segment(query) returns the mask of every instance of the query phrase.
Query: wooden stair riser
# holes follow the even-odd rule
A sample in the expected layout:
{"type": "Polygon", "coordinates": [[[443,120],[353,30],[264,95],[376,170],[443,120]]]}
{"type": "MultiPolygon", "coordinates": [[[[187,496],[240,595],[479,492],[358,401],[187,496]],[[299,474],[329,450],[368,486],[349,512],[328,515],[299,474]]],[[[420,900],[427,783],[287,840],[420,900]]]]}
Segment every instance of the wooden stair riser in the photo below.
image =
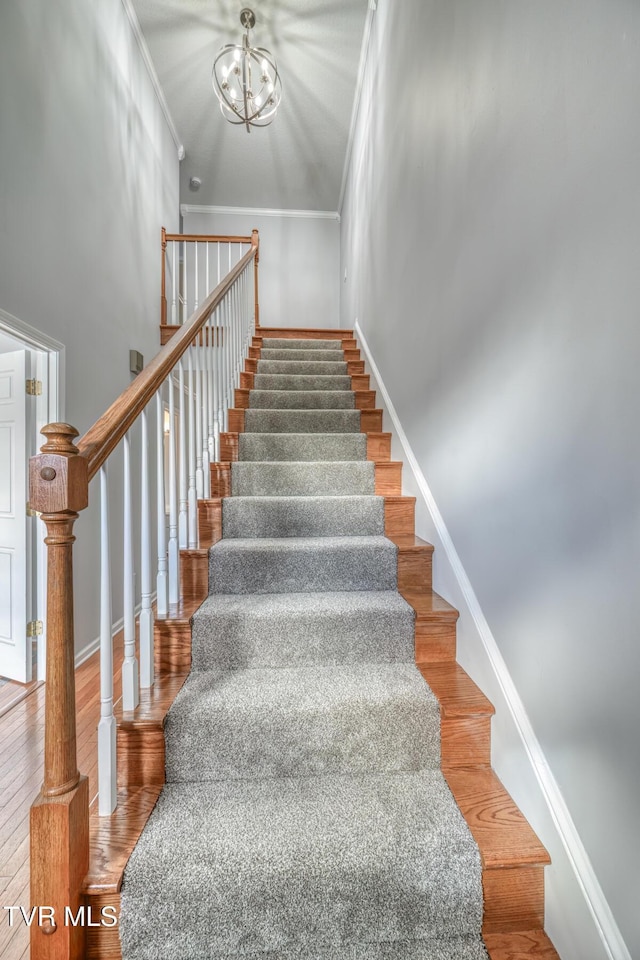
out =
{"type": "Polygon", "coordinates": [[[208,549],[204,547],[180,551],[180,595],[184,601],[203,601],[208,594],[208,549]]]}
{"type": "Polygon", "coordinates": [[[152,727],[148,724],[130,724],[123,726],[119,724],[117,729],[118,787],[145,786],[157,785],[162,786],[165,782],[165,742],[163,725],[160,721],[152,727]]]}
{"type": "MultiPolygon", "coordinates": [[[[391,453],[391,433],[367,433],[367,459],[371,461],[389,461],[391,453]]],[[[238,461],[239,456],[238,432],[220,432],[220,462],[238,461]]]]}
{"type": "Polygon", "coordinates": [[[415,510],[416,498],[397,495],[385,495],[385,535],[389,537],[409,535],[413,535],[415,527],[415,510]]]}
{"type": "Polygon", "coordinates": [[[457,643],[456,632],[456,625],[445,622],[441,623],[428,620],[416,620],[415,635],[415,651],[417,664],[455,660],[457,643]]]}
{"type": "Polygon", "coordinates": [[[221,500],[218,496],[217,498],[198,500],[197,504],[198,510],[198,544],[200,548],[207,548],[218,542],[222,536],[222,507],[221,500]]]}
{"type": "Polygon", "coordinates": [[[402,462],[375,462],[375,494],[379,496],[392,496],[399,497],[402,492],[402,462]]]}
{"type": "Polygon", "coordinates": [[[544,865],[482,869],[482,875],[484,902],[483,933],[514,932],[544,927],[544,865]]]}
{"type": "Polygon", "coordinates": [[[415,547],[400,547],[398,551],[398,587],[400,591],[405,590],[420,589],[429,592],[432,588],[432,558],[433,548],[426,545],[415,547]]]}
{"type": "Polygon", "coordinates": [[[163,786],[165,782],[165,753],[164,720],[168,711],[186,679],[186,672],[157,680],[153,688],[141,691],[139,707],[134,711],[116,711],[117,730],[118,788],[163,786]]]}
{"type": "Polygon", "coordinates": [[[173,618],[164,620],[156,620],[154,627],[154,664],[156,677],[164,677],[188,673],[191,667],[191,626],[188,618],[173,618]]]}
{"type": "MultiPolygon", "coordinates": [[[[112,927],[100,925],[87,927],[86,933],[85,956],[86,960],[122,960],[121,944],[117,925],[112,927]]],[[[107,917],[120,916],[121,898],[118,892],[84,895],[85,906],[91,910],[91,917],[94,922],[99,921],[102,916],[107,917]]]]}

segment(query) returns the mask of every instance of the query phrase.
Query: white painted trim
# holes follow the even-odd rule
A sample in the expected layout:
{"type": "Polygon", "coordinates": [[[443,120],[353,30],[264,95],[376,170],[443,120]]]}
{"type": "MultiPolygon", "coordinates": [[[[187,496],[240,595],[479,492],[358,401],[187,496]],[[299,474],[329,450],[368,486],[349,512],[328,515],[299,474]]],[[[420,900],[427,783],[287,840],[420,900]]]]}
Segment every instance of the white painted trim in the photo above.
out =
{"type": "Polygon", "coordinates": [[[239,215],[307,219],[326,219],[340,221],[340,214],[336,211],[303,210],[293,209],[260,208],[248,207],[215,206],[182,204],[179,209],[183,217],[187,214],[216,214],[239,215]]]}
{"type": "Polygon", "coordinates": [[[500,687],[550,813],[606,952],[610,960],[631,960],[631,956],[620,932],[556,780],[550,769],[522,702],[476,596],[439,509],[402,426],[360,326],[356,320],[354,329],[389,414],[408,463],[444,548],[450,565],[459,585],[498,683],[500,687]]]}
{"type": "Polygon", "coordinates": [[[368,59],[373,21],[377,8],[377,0],[369,0],[362,41],[352,112],[343,168],[338,207],[338,212],[342,212],[344,198],[353,149],[356,129],[360,108],[366,67],[368,59]]]}
{"type": "MultiPolygon", "coordinates": [[[[37,377],[47,385],[44,395],[37,400],[36,415],[36,427],[38,431],[48,422],[63,422],[65,418],[65,348],[63,344],[0,308],[0,331],[10,336],[22,344],[27,349],[39,354],[46,353],[46,358],[37,357],[38,368],[37,377]]],[[[40,682],[46,679],[46,626],[47,622],[46,599],[46,551],[43,536],[37,536],[34,562],[36,569],[36,596],[35,601],[36,617],[44,623],[45,629],[37,644],[37,678],[40,682]]]]}
{"type": "Polygon", "coordinates": [[[23,341],[28,346],[34,349],[43,350],[49,350],[59,352],[63,352],[65,348],[62,343],[52,338],[0,308],[0,330],[23,341]]]}
{"type": "Polygon", "coordinates": [[[148,74],[176,147],[179,161],[183,160],[185,156],[185,150],[174,123],[166,100],[136,13],[131,0],[121,0],[123,6],[128,18],[148,74]]]}

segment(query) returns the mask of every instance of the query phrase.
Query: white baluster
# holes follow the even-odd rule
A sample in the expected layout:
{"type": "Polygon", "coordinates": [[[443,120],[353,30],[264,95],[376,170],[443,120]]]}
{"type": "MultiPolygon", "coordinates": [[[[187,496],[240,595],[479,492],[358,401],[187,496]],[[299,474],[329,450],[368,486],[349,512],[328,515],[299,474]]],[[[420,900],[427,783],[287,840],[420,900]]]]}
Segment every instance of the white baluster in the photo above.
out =
{"type": "MultiPolygon", "coordinates": [[[[207,447],[209,464],[216,460],[215,433],[215,393],[214,370],[215,346],[215,313],[209,317],[207,326],[208,348],[206,356],[207,360],[206,368],[207,370],[208,392],[207,425],[207,447]]],[[[211,495],[210,490],[210,470],[209,473],[209,496],[211,495]]]]}
{"type": "Polygon", "coordinates": [[[179,470],[179,513],[178,532],[180,549],[187,549],[188,543],[188,497],[187,474],[187,443],[186,420],[186,409],[184,364],[182,358],[179,362],[179,443],[180,447],[179,470]]]}
{"type": "Polygon", "coordinates": [[[166,541],[165,497],[164,478],[164,410],[162,400],[162,390],[160,389],[156,395],[157,427],[157,456],[156,461],[157,505],[157,547],[156,608],[158,616],[165,617],[168,612],[167,548],[166,541]]]}
{"type": "Polygon", "coordinates": [[[221,346],[222,328],[221,324],[222,312],[222,306],[218,306],[215,313],[214,338],[213,374],[214,380],[214,440],[215,446],[213,459],[216,463],[220,458],[220,431],[222,428],[222,386],[223,382],[222,373],[222,353],[221,346]]]}
{"type": "MultiPolygon", "coordinates": [[[[211,494],[210,471],[210,464],[213,459],[213,419],[212,415],[213,403],[213,389],[211,373],[211,369],[213,354],[213,339],[212,318],[210,314],[204,329],[203,402],[203,454],[204,494],[206,498],[210,498],[211,494]]],[[[206,253],[206,263],[205,280],[207,296],[211,293],[210,280],[209,242],[205,241],[206,253]]]]}
{"type": "MultiPolygon", "coordinates": [[[[204,495],[203,449],[202,428],[202,386],[201,363],[201,348],[198,344],[190,349],[193,356],[193,372],[195,388],[194,401],[194,416],[196,471],[195,477],[196,483],[196,499],[202,499],[204,495]]],[[[199,345],[199,336],[197,341],[199,345]]]]}
{"type": "Polygon", "coordinates": [[[100,553],[100,720],[98,726],[98,811],[100,816],[110,816],[115,809],[117,802],[116,744],[116,723],[113,711],[113,667],[111,589],[107,468],[105,464],[100,471],[101,510],[100,553]]]}
{"type": "Polygon", "coordinates": [[[182,323],[185,323],[188,317],[188,307],[187,284],[187,242],[183,240],[183,288],[182,319],[182,323]]]}
{"type": "Polygon", "coordinates": [[[174,605],[179,603],[179,551],[178,528],[178,500],[176,460],[175,411],[173,373],[168,376],[169,412],[169,430],[168,434],[169,456],[169,542],[168,553],[169,575],[169,603],[174,605]]]}
{"type": "Polygon", "coordinates": [[[199,287],[198,264],[199,244],[197,241],[194,243],[195,261],[195,283],[194,306],[194,311],[198,309],[199,303],[199,287]]]}
{"type": "Polygon", "coordinates": [[[123,535],[123,605],[124,627],[124,660],[122,666],[122,693],[123,709],[130,711],[135,709],[139,702],[139,676],[135,645],[135,621],[132,506],[130,449],[130,439],[127,433],[124,438],[124,490],[123,513],[124,522],[123,535]]]}
{"type": "Polygon", "coordinates": [[[140,520],[140,566],[141,588],[141,608],[139,620],[140,668],[140,682],[142,688],[150,688],[154,682],[154,636],[153,629],[154,619],[152,607],[151,542],[150,515],[151,508],[149,479],[148,446],[148,428],[147,413],[146,409],[141,412],[141,479],[140,502],[141,515],[140,520]]]}
{"type": "Polygon", "coordinates": [[[172,245],[172,302],[171,315],[172,319],[171,321],[173,325],[177,325],[177,283],[176,260],[176,255],[177,241],[171,241],[172,245]]]}
{"type": "Polygon", "coordinates": [[[196,479],[196,446],[195,423],[194,394],[194,366],[193,349],[191,346],[187,352],[188,360],[188,549],[197,549],[197,502],[196,479]]]}
{"type": "Polygon", "coordinates": [[[208,360],[210,352],[209,339],[209,329],[208,321],[202,332],[203,344],[200,348],[201,363],[202,403],[199,414],[199,420],[201,424],[201,440],[203,483],[203,497],[208,499],[210,495],[209,444],[208,440],[209,404],[209,393],[208,360]]]}

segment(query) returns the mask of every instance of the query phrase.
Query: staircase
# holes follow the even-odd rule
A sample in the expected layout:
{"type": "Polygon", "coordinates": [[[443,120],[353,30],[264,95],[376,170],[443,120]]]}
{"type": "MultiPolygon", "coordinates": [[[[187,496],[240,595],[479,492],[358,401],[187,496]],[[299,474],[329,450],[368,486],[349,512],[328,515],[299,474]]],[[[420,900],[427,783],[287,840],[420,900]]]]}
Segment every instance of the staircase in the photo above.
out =
{"type": "MultiPolygon", "coordinates": [[[[85,891],[89,904],[121,904],[120,934],[123,960],[221,960],[228,957],[273,960],[479,960],[488,954],[495,960],[558,957],[543,931],[543,872],[548,855],[489,767],[491,705],[455,661],[456,611],[431,591],[431,547],[414,535],[414,499],[401,495],[401,464],[390,461],[390,441],[350,331],[261,330],[254,340],[222,443],[222,462],[212,466],[212,499],[199,503],[200,549],[182,552],[183,609],[156,624],[156,670],[165,677],[136,713],[119,718],[119,751],[128,777],[118,822],[93,825],[93,859],[85,891]]],[[[104,930],[89,935],[89,956],[118,956],[117,936],[104,930]]]]}

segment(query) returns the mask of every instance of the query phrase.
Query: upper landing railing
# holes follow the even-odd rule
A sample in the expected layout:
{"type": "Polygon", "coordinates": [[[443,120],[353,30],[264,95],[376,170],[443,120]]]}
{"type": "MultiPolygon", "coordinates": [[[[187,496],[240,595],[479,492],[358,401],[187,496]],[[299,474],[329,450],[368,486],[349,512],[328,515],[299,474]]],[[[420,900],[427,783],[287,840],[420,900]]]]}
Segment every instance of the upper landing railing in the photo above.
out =
{"type": "MultiPolygon", "coordinates": [[[[77,443],[78,431],[70,424],[54,423],[42,429],[47,442],[30,462],[30,505],[41,514],[46,528],[47,561],[46,676],[44,783],[31,809],[31,903],[50,905],[61,918],[68,906],[76,916],[89,860],[89,784],[77,768],[73,612],[73,528],[79,513],[88,506],[90,480],[100,474],[100,720],[98,728],[98,808],[101,815],[110,815],[116,807],[117,768],[113,678],[112,575],[122,576],[124,659],[122,670],[122,707],[129,712],[138,706],[140,689],[154,684],[154,592],[157,614],[163,616],[180,600],[180,550],[197,547],[197,501],[210,494],[210,462],[219,457],[219,439],[258,317],[257,289],[258,233],[246,238],[168,235],[162,230],[162,321],[166,320],[166,279],[168,275],[172,317],[178,327],[158,354],[77,443]],[[139,643],[136,647],[135,559],[139,573],[139,643]],[[112,563],[112,543],[121,540],[123,553],[112,563]],[[110,520],[109,507],[122,503],[122,516],[110,520]]],[[[84,957],[83,927],[45,923],[31,926],[32,959],[84,957]]]]}
{"type": "MultiPolygon", "coordinates": [[[[216,283],[235,265],[253,244],[257,234],[255,230],[252,236],[216,236],[181,234],[168,234],[162,230],[161,325],[182,325],[197,309],[211,287],[212,278],[217,278],[216,283]]],[[[259,243],[254,260],[254,302],[256,326],[259,326],[258,283],[259,243]]]]}

